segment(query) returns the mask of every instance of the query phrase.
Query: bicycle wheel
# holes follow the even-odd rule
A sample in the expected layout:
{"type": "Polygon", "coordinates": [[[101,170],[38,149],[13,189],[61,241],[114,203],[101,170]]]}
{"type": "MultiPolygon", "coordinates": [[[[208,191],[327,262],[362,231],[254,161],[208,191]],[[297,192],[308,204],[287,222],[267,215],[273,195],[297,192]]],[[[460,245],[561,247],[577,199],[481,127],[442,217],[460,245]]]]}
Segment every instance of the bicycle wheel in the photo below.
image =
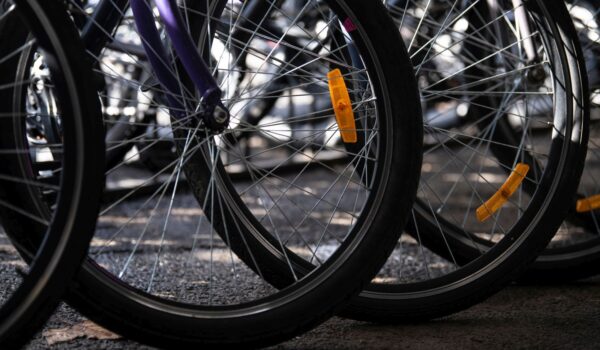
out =
{"type": "Polygon", "coordinates": [[[546,245],[569,210],[581,170],[587,137],[587,102],[583,58],[574,29],[563,6],[540,1],[485,1],[391,1],[387,4],[408,46],[421,86],[425,127],[425,149],[421,182],[409,229],[410,234],[402,238],[386,264],[373,281],[342,315],[353,318],[381,322],[399,322],[440,317],[469,307],[494,293],[518,276],[546,245]]]}
{"type": "Polygon", "coordinates": [[[82,58],[83,47],[61,4],[55,1],[17,1],[0,1],[0,162],[2,166],[0,170],[0,276],[1,280],[0,301],[0,347],[4,349],[18,348],[26,343],[52,313],[86,254],[96,218],[102,180],[96,161],[103,159],[103,144],[96,92],[86,86],[84,79],[92,74],[82,58]],[[10,243],[19,248],[34,244],[39,247],[20,257],[10,243]]]}
{"type": "MultiPolygon", "coordinates": [[[[353,1],[238,1],[182,2],[182,11],[191,32],[222,86],[224,102],[232,113],[232,127],[214,136],[194,120],[199,99],[174,59],[170,69],[181,82],[182,95],[176,96],[187,109],[179,112],[165,107],[166,93],[148,72],[149,79],[140,81],[127,75],[129,65],[150,71],[137,49],[142,41],[126,28],[131,19],[127,14],[112,36],[115,40],[101,53],[91,52],[99,74],[109,88],[115,81],[140,90],[134,103],[136,111],[130,118],[104,118],[107,123],[114,121],[147,126],[142,113],[149,108],[157,109],[158,128],[166,131],[162,137],[127,138],[108,145],[108,149],[135,142],[129,154],[107,171],[107,187],[126,182],[133,185],[127,192],[112,192],[104,204],[89,257],[69,301],[87,316],[113,330],[141,342],[164,346],[259,346],[286,339],[325,320],[362,287],[379,268],[400,231],[383,228],[403,226],[414,196],[419,173],[422,133],[417,88],[410,62],[398,37],[387,35],[393,27],[382,6],[353,1]],[[268,171],[255,170],[237,146],[228,143],[240,116],[248,107],[246,102],[266,97],[262,88],[279,81],[293,98],[307,101],[307,89],[328,97],[338,87],[348,104],[336,107],[354,113],[354,127],[344,128],[356,137],[340,144],[311,142],[324,134],[339,140],[340,128],[336,122],[325,127],[307,124],[305,135],[272,150],[272,159],[280,164],[293,157],[305,158],[304,166],[289,174],[278,173],[276,165],[268,171]],[[176,159],[158,170],[139,164],[139,153],[166,139],[176,151],[176,159]],[[263,261],[275,253],[287,260],[285,273],[273,274],[263,261]],[[242,162],[253,176],[237,181],[227,170],[242,162]],[[343,153],[335,167],[320,160],[321,153],[343,153]],[[301,272],[291,263],[292,255],[309,268],[301,272]],[[271,276],[280,277],[282,290],[273,289],[271,276]],[[259,21],[248,20],[245,9],[252,8],[259,21]],[[294,56],[286,58],[277,49],[284,47],[292,50],[294,56]],[[250,34],[244,42],[232,37],[237,32],[250,34]],[[311,12],[312,22],[298,20],[311,12]],[[392,98],[392,92],[401,92],[403,99],[392,98]],[[285,67],[285,71],[269,71],[274,67],[285,67]],[[245,59],[243,69],[234,61],[245,59]],[[174,117],[184,111],[184,119],[174,117]],[[336,36],[320,34],[332,31],[336,36]]],[[[330,102],[315,109],[297,109],[286,121],[331,120],[336,111],[330,102]]],[[[247,125],[248,130],[278,135],[277,120],[265,125],[247,125]]]]}
{"type": "Polygon", "coordinates": [[[600,33],[600,10],[595,2],[579,0],[567,2],[569,12],[577,30],[582,47],[586,65],[590,96],[591,117],[590,124],[590,138],[588,144],[588,151],[582,177],[577,192],[577,201],[573,201],[569,215],[547,247],[521,279],[523,283],[539,282],[548,283],[564,282],[589,277],[599,273],[598,263],[600,263],[600,230],[597,206],[597,195],[600,191],[597,173],[599,155],[598,138],[599,132],[598,127],[600,106],[598,98],[600,89],[598,56],[600,52],[600,41],[597,37],[600,33]]]}

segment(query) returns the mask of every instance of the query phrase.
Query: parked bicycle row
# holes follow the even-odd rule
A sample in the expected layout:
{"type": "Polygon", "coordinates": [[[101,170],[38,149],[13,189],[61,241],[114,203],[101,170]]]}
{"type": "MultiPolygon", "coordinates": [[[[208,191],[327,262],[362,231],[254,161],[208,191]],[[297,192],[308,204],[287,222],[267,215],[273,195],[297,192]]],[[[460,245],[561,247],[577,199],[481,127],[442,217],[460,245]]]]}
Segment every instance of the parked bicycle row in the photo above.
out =
{"type": "Polygon", "coordinates": [[[21,348],[40,329],[61,299],[101,326],[136,341],[157,347],[259,347],[275,344],[305,332],[335,315],[365,321],[396,324],[429,320],[453,314],[481,302],[510,283],[557,283],[600,274],[600,189],[596,123],[600,118],[600,8],[592,0],[390,0],[382,2],[353,0],[0,0],[0,348],[21,348]]]}

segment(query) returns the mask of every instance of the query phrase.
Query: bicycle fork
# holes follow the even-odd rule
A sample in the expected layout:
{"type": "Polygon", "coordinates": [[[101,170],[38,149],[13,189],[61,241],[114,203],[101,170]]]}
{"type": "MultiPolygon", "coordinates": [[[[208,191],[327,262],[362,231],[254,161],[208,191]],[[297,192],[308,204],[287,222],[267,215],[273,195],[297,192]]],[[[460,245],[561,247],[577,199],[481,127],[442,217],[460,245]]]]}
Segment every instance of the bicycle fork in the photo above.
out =
{"type": "MultiPolygon", "coordinates": [[[[199,54],[188,32],[175,0],[154,0],[159,12],[167,33],[172,43],[176,53],[189,77],[199,92],[201,97],[200,106],[197,107],[198,119],[202,120],[207,128],[216,133],[222,132],[228,125],[230,117],[228,110],[221,101],[222,92],[206,64],[199,54]]],[[[166,52],[155,24],[154,17],[149,3],[145,0],[131,0],[130,2],[137,27],[150,63],[162,87],[167,95],[167,101],[172,112],[177,119],[188,117],[184,111],[187,111],[185,98],[182,100],[176,97],[182,95],[180,84],[176,78],[169,63],[169,57],[166,52]]]]}

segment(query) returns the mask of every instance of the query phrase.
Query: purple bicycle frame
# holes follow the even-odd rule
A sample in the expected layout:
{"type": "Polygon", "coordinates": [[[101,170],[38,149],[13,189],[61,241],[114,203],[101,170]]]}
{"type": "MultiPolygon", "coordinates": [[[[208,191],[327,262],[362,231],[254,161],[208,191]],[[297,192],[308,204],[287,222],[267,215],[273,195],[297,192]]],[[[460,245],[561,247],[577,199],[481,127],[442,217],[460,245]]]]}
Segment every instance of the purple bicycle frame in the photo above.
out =
{"type": "MultiPolygon", "coordinates": [[[[227,111],[220,100],[222,92],[206,64],[200,56],[187,30],[175,0],[154,0],[159,11],[163,24],[177,54],[187,73],[200,93],[205,111],[209,111],[208,118],[214,118],[214,110],[227,111]]],[[[131,0],[130,4],[134,15],[136,25],[149,61],[161,85],[166,92],[169,106],[179,120],[185,116],[185,102],[175,98],[182,93],[179,81],[175,77],[169,65],[170,61],[155,25],[154,17],[150,6],[147,0],[131,0]]]]}

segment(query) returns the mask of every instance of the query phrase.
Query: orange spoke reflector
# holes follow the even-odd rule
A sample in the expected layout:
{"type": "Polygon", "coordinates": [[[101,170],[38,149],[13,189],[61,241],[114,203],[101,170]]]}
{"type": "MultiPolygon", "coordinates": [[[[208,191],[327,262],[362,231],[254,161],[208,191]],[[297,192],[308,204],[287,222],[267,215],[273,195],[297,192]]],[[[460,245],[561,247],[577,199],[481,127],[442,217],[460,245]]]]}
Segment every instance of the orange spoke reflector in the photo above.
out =
{"type": "Polygon", "coordinates": [[[328,73],[329,90],[336,119],[341,136],[344,143],[357,143],[357,134],[356,127],[352,105],[346,85],[340,69],[336,69],[328,73]]]}
{"type": "Polygon", "coordinates": [[[578,200],[576,204],[576,211],[579,213],[589,212],[600,208],[600,195],[595,195],[590,197],[578,200]]]}
{"type": "Polygon", "coordinates": [[[477,217],[480,222],[486,221],[503,206],[520,186],[529,171],[529,165],[522,163],[518,163],[516,167],[506,181],[493,196],[476,210],[477,217]]]}

